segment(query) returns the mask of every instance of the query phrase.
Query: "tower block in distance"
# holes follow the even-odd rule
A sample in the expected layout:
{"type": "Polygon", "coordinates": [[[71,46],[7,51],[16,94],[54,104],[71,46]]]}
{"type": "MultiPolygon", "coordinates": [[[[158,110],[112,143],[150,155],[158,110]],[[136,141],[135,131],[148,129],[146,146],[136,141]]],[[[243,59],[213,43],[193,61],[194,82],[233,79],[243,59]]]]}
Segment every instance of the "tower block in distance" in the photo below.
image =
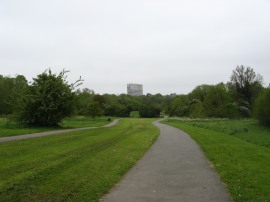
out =
{"type": "Polygon", "coordinates": [[[143,94],[143,85],[141,84],[127,84],[127,94],[133,96],[142,96],[143,94]]]}

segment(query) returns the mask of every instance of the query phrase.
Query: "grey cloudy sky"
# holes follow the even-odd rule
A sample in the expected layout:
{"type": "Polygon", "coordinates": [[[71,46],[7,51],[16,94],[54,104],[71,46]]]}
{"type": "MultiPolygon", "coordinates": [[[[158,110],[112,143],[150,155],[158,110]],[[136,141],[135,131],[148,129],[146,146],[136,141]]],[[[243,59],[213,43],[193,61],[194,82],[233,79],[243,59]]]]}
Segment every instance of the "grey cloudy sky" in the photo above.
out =
{"type": "Polygon", "coordinates": [[[82,88],[87,87],[98,93],[112,93],[117,94],[126,93],[126,83],[139,83],[144,85],[144,93],[160,93],[164,94],[177,93],[188,93],[198,85],[203,84],[215,84],[228,81],[233,70],[238,65],[251,66],[255,71],[263,76],[266,86],[270,81],[270,0],[264,0],[135,0],[45,0],[0,0],[0,74],[13,76],[17,74],[24,74],[29,81],[38,74],[50,67],[54,73],[58,73],[64,68],[70,70],[68,77],[69,81],[74,81],[81,76],[85,80],[82,88]]]}

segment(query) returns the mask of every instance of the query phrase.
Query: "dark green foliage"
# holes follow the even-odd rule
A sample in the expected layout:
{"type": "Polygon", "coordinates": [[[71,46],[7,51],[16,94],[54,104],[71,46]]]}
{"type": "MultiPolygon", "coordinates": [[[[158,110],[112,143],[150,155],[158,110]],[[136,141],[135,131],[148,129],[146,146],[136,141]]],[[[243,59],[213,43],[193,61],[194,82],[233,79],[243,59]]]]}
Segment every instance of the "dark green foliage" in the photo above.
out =
{"type": "Polygon", "coordinates": [[[105,105],[106,101],[104,97],[104,96],[97,94],[95,94],[93,95],[91,100],[89,100],[88,105],[86,112],[86,115],[88,115],[94,118],[97,117],[98,117],[104,114],[103,110],[104,110],[105,105]]]}
{"type": "Polygon", "coordinates": [[[24,94],[28,87],[28,85],[27,81],[24,76],[20,75],[16,76],[15,78],[7,77],[0,75],[0,115],[5,115],[12,114],[15,109],[16,104],[19,98],[24,94]]]}
{"type": "Polygon", "coordinates": [[[134,102],[135,104],[135,99],[132,99],[132,96],[128,95],[122,94],[118,96],[106,94],[102,96],[105,98],[104,111],[104,115],[108,116],[125,117],[129,117],[131,111],[132,111],[136,108],[134,102]]]}
{"type": "Polygon", "coordinates": [[[94,94],[93,91],[81,91],[77,91],[77,96],[78,100],[77,109],[78,114],[83,115],[88,115],[94,117],[102,115],[108,116],[121,117],[130,117],[131,112],[136,111],[140,113],[135,115],[137,117],[141,116],[144,117],[158,117],[163,107],[169,105],[165,103],[165,97],[160,94],[153,95],[149,94],[145,96],[132,96],[124,94],[118,95],[114,95],[106,94],[102,95],[94,94]],[[85,106],[89,106],[86,108],[85,110],[85,106]],[[88,96],[85,94],[89,94],[88,96]]]}
{"type": "Polygon", "coordinates": [[[178,117],[187,116],[188,114],[188,99],[187,95],[180,95],[176,96],[173,100],[172,105],[171,103],[171,108],[169,112],[169,115],[172,116],[180,116],[178,117]]]}
{"type": "Polygon", "coordinates": [[[87,88],[82,89],[84,90],[77,90],[76,93],[77,100],[76,105],[76,112],[77,114],[86,116],[88,112],[89,104],[93,99],[93,95],[94,97],[95,93],[94,91],[87,88]]]}
{"type": "Polygon", "coordinates": [[[220,117],[220,118],[229,116],[229,111],[228,113],[227,107],[228,103],[231,103],[231,99],[229,93],[226,88],[226,86],[222,83],[215,85],[209,87],[207,94],[205,95],[204,102],[205,112],[208,117],[220,117]]]}
{"type": "Polygon", "coordinates": [[[188,113],[189,117],[194,118],[201,118],[205,117],[205,110],[203,104],[200,100],[194,99],[190,101],[188,105],[188,113]]]}
{"type": "Polygon", "coordinates": [[[73,84],[68,84],[66,80],[66,75],[67,71],[62,70],[58,75],[52,74],[51,70],[48,70],[39,75],[33,79],[33,83],[29,86],[28,91],[18,102],[16,114],[15,115],[17,120],[23,123],[34,125],[39,125],[50,126],[57,125],[61,122],[64,117],[70,116],[74,109],[75,103],[75,93],[71,91],[73,90],[80,80],[73,84]]]}
{"type": "Polygon", "coordinates": [[[226,87],[223,83],[215,85],[201,85],[196,87],[190,94],[186,95],[179,95],[174,98],[170,111],[169,116],[187,116],[192,118],[213,117],[229,117],[231,112],[228,109],[229,103],[233,102],[232,101],[230,95],[226,87]]]}
{"type": "Polygon", "coordinates": [[[166,114],[171,115],[172,108],[172,104],[174,100],[174,99],[176,96],[176,94],[169,94],[171,95],[166,95],[163,97],[162,108],[162,113],[166,114]]]}
{"type": "Polygon", "coordinates": [[[139,111],[140,113],[140,117],[147,118],[158,117],[160,114],[160,109],[157,107],[153,105],[149,104],[144,104],[140,107],[139,111]]]}
{"type": "Polygon", "coordinates": [[[102,109],[98,102],[90,102],[88,105],[87,111],[86,115],[91,116],[93,118],[94,118],[98,117],[102,115],[102,109]]]}
{"type": "Polygon", "coordinates": [[[259,121],[261,123],[267,126],[270,126],[270,88],[266,88],[268,89],[264,89],[257,99],[255,105],[255,116],[259,121]]]}
{"type": "Polygon", "coordinates": [[[141,104],[139,108],[140,117],[147,118],[158,117],[160,116],[161,108],[161,104],[160,106],[158,102],[155,102],[155,99],[160,96],[157,96],[149,94],[145,95],[147,96],[142,96],[141,99],[141,104]]]}

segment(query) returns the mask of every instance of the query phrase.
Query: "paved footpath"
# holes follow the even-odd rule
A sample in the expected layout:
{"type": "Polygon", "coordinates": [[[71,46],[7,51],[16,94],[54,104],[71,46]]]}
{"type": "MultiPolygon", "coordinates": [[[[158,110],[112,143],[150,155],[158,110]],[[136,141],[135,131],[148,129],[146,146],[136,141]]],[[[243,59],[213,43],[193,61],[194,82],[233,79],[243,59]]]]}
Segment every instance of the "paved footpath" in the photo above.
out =
{"type": "Polygon", "coordinates": [[[110,127],[117,124],[118,123],[118,119],[117,119],[115,120],[114,120],[110,123],[106,125],[98,127],[88,127],[80,128],[70,129],[66,129],[51,131],[35,133],[29,134],[21,135],[6,137],[1,137],[0,139],[0,143],[12,141],[26,139],[41,137],[51,135],[55,135],[63,133],[72,132],[76,131],[87,130],[97,128],[110,127]]]}
{"type": "Polygon", "coordinates": [[[111,202],[144,202],[148,201],[159,202],[163,202],[167,201],[174,202],[228,202],[232,200],[223,184],[222,184],[218,175],[212,168],[210,164],[198,146],[188,135],[176,128],[155,122],[153,124],[160,128],[160,135],[158,139],[144,156],[123,178],[108,194],[103,197],[100,201],[111,202]]]}

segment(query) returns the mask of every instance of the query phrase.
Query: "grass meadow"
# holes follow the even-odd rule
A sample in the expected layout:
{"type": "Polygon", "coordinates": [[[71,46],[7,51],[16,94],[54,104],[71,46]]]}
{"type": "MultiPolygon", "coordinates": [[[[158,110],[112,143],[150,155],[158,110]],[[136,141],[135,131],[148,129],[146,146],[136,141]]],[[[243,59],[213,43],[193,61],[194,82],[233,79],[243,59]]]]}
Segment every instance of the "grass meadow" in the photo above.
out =
{"type": "Polygon", "coordinates": [[[95,119],[87,117],[79,116],[75,117],[73,117],[64,119],[61,125],[56,127],[41,127],[33,126],[31,127],[18,124],[13,122],[9,122],[6,118],[0,118],[0,137],[12,136],[16,135],[27,134],[33,133],[40,132],[55,130],[70,128],[76,128],[94,126],[101,126],[106,124],[110,122],[107,117],[95,118],[95,119]]]}
{"type": "Polygon", "coordinates": [[[55,136],[51,136],[5,143],[0,144],[0,197],[1,201],[96,201],[116,183],[128,169],[130,169],[152,144],[158,136],[159,130],[151,124],[154,119],[121,119],[117,125],[109,128],[100,128],[83,131],[73,132],[55,136]]]}
{"type": "Polygon", "coordinates": [[[234,201],[239,202],[246,202],[250,201],[255,202],[263,202],[270,201],[270,129],[259,125],[255,120],[211,120],[169,119],[162,122],[164,123],[181,129],[189,134],[200,146],[216,171],[218,172],[222,180],[226,185],[234,201]]]}

